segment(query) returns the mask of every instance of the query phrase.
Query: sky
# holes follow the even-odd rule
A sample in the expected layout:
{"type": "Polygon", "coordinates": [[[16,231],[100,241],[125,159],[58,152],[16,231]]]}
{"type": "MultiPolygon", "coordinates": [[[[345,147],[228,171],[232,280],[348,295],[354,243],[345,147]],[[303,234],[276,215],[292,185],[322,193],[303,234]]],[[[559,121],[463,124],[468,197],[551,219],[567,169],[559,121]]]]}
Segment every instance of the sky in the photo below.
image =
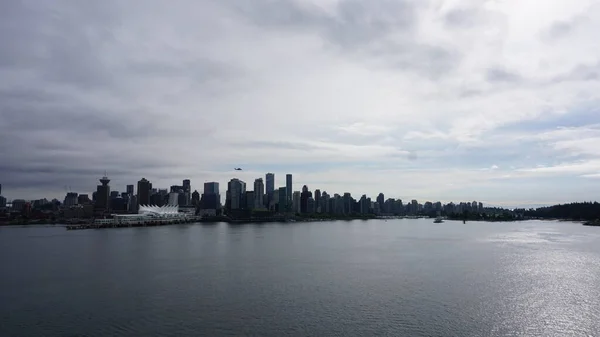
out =
{"type": "Polygon", "coordinates": [[[284,186],[286,172],[294,175],[294,190],[318,188],[332,194],[350,192],[357,198],[364,194],[375,198],[380,191],[387,197],[448,202],[476,200],[492,205],[512,207],[600,199],[600,45],[596,37],[600,29],[600,3],[592,0],[558,0],[536,1],[508,0],[182,0],[170,1],[148,0],[60,1],[18,0],[0,2],[0,181],[7,199],[63,198],[66,190],[91,194],[106,170],[112,189],[122,191],[145,176],[156,187],[167,188],[188,177],[201,193],[203,182],[219,181],[224,196],[227,181],[235,176],[251,184],[267,172],[275,173],[277,186],[284,186]]]}

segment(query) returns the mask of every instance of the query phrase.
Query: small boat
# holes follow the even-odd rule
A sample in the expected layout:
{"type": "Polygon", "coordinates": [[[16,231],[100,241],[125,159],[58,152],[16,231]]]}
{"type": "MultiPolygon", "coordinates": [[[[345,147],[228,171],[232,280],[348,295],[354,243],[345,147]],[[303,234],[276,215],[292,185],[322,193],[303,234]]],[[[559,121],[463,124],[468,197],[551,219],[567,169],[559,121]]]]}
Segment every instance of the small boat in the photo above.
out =
{"type": "Polygon", "coordinates": [[[442,223],[444,222],[442,218],[441,217],[437,217],[434,221],[434,223],[442,223]]]}

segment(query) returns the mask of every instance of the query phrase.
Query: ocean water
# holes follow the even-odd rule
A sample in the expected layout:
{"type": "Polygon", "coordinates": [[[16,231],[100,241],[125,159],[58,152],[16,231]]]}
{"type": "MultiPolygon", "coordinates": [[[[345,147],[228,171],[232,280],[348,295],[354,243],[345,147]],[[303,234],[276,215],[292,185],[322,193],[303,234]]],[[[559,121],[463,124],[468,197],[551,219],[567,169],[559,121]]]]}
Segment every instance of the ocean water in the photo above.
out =
{"type": "Polygon", "coordinates": [[[577,223],[536,221],[503,223],[463,222],[433,223],[430,219],[239,225],[215,224],[195,224],[165,227],[68,231],[59,227],[0,227],[0,336],[425,336],[600,336],[600,228],[583,226],[577,223]]]}

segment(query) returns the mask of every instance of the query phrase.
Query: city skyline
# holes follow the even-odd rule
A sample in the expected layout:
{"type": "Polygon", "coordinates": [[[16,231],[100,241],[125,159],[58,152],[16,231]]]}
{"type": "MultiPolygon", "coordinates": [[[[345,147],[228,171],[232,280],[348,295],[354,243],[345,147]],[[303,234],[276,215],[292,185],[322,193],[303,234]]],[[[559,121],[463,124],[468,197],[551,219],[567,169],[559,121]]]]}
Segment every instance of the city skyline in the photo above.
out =
{"type": "MultiPolygon", "coordinates": [[[[287,186],[288,180],[288,175],[293,175],[293,180],[291,194],[302,191],[302,186],[308,186],[313,193],[317,189],[321,191],[334,191],[330,195],[349,193],[354,197],[364,194],[375,201],[380,193],[384,193],[385,197],[406,201],[416,200],[421,201],[441,202],[445,204],[473,200],[483,201],[487,207],[501,207],[509,209],[518,208],[534,208],[572,202],[596,201],[596,199],[586,200],[572,200],[563,202],[535,203],[529,203],[491,202],[484,198],[471,197],[455,198],[443,198],[420,196],[403,195],[400,189],[391,189],[370,193],[355,189],[335,190],[324,188],[319,185],[298,182],[297,174],[282,172],[270,172],[262,174],[250,171],[231,171],[228,178],[222,181],[210,180],[197,181],[184,174],[185,179],[165,179],[160,181],[152,179],[150,175],[139,178],[132,185],[130,182],[120,183],[123,179],[114,179],[104,172],[107,176],[96,177],[96,181],[89,184],[95,186],[80,191],[70,186],[62,186],[61,192],[56,195],[43,195],[39,192],[35,193],[36,197],[7,197],[5,191],[4,196],[8,202],[18,199],[22,200],[57,199],[62,202],[65,195],[72,192],[92,196],[93,193],[97,193],[102,181],[107,179],[111,192],[127,193],[130,188],[135,185],[133,195],[138,196],[139,183],[143,180],[149,182],[150,188],[158,190],[168,190],[173,187],[184,187],[180,185],[174,185],[191,181],[191,192],[197,191],[201,196],[207,184],[216,184],[220,191],[219,200],[224,207],[226,200],[226,190],[231,179],[238,179],[245,183],[244,191],[253,191],[257,179],[261,179],[263,183],[262,187],[264,195],[268,195],[266,182],[270,174],[274,177],[273,183],[274,191],[287,186]]],[[[332,186],[325,182],[322,186],[332,186]]],[[[359,186],[368,185],[367,181],[359,186]]],[[[151,199],[149,194],[146,199],[151,199]]]]}
{"type": "Polygon", "coordinates": [[[183,0],[180,4],[110,1],[96,2],[5,2],[0,9],[0,43],[12,47],[0,49],[0,74],[5,80],[0,86],[0,174],[4,196],[11,199],[65,195],[64,185],[78,191],[94,191],[97,178],[106,170],[113,186],[126,186],[145,176],[158,186],[169,186],[184,179],[227,183],[234,167],[244,168],[237,176],[249,184],[269,170],[276,173],[279,188],[286,172],[294,172],[294,191],[298,182],[323,189],[375,196],[381,191],[390,196],[428,200],[484,200],[490,204],[509,207],[597,200],[600,186],[600,114],[600,49],[594,31],[600,31],[600,4],[591,0],[531,2],[515,1],[405,1],[307,0],[238,2],[234,1],[183,0]],[[161,25],[150,19],[161,17],[161,25]]]}

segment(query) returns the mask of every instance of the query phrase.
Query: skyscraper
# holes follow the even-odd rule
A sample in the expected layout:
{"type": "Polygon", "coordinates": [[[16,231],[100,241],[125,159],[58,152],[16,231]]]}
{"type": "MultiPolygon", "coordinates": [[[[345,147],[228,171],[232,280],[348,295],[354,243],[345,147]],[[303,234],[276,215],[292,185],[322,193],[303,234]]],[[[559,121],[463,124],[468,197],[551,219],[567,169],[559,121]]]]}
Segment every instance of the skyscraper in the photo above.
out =
{"type": "Polygon", "coordinates": [[[126,188],[127,194],[129,194],[131,196],[135,195],[134,194],[134,185],[127,185],[126,188]]]}
{"type": "Polygon", "coordinates": [[[314,207],[314,211],[315,213],[319,213],[320,211],[319,207],[321,200],[321,193],[320,189],[316,189],[314,195],[314,200],[315,204],[314,207]]]}
{"type": "Polygon", "coordinates": [[[138,182],[137,191],[137,204],[140,205],[146,205],[150,204],[150,192],[152,188],[152,184],[147,180],[143,178],[138,182]]]}
{"type": "Polygon", "coordinates": [[[243,202],[245,198],[246,187],[246,183],[236,178],[229,180],[227,193],[226,198],[226,204],[230,210],[240,209],[244,206],[243,202]]]}
{"type": "Polygon", "coordinates": [[[286,187],[280,187],[278,190],[278,212],[287,212],[288,208],[287,189],[286,187]]]}
{"type": "Polygon", "coordinates": [[[286,174],[286,189],[287,203],[291,206],[293,189],[292,178],[292,174],[286,174]]]}
{"type": "Polygon", "coordinates": [[[379,206],[380,211],[384,213],[385,213],[385,206],[384,208],[385,200],[384,195],[383,193],[379,193],[379,195],[377,197],[377,202],[379,206]]]}
{"type": "Polygon", "coordinates": [[[221,203],[220,205],[220,201],[219,182],[208,182],[204,184],[204,188],[200,203],[202,209],[220,209],[221,203]]]}
{"type": "Polygon", "coordinates": [[[272,173],[267,173],[266,176],[266,194],[268,197],[269,201],[271,201],[273,193],[275,189],[274,187],[275,185],[275,175],[272,173]]]}
{"type": "Polygon", "coordinates": [[[254,182],[254,199],[255,197],[254,204],[254,208],[261,209],[265,208],[264,207],[264,186],[263,179],[261,178],[257,178],[254,182]]]}
{"type": "Polygon", "coordinates": [[[109,185],[110,179],[105,176],[100,179],[101,185],[97,185],[95,208],[101,210],[108,210],[110,206],[110,187],[109,185]]]}
{"type": "Polygon", "coordinates": [[[184,181],[183,179],[183,184],[182,184],[184,192],[187,193],[191,193],[191,183],[189,179],[185,179],[184,181]]]}
{"type": "Polygon", "coordinates": [[[308,199],[311,198],[312,198],[312,193],[309,191],[307,186],[305,184],[302,189],[301,196],[301,203],[300,207],[301,209],[301,213],[307,213],[308,211],[308,199]]]}
{"type": "Polygon", "coordinates": [[[200,201],[200,194],[196,189],[192,194],[192,198],[191,196],[192,201],[192,205],[194,206],[198,206],[200,201]]]}

